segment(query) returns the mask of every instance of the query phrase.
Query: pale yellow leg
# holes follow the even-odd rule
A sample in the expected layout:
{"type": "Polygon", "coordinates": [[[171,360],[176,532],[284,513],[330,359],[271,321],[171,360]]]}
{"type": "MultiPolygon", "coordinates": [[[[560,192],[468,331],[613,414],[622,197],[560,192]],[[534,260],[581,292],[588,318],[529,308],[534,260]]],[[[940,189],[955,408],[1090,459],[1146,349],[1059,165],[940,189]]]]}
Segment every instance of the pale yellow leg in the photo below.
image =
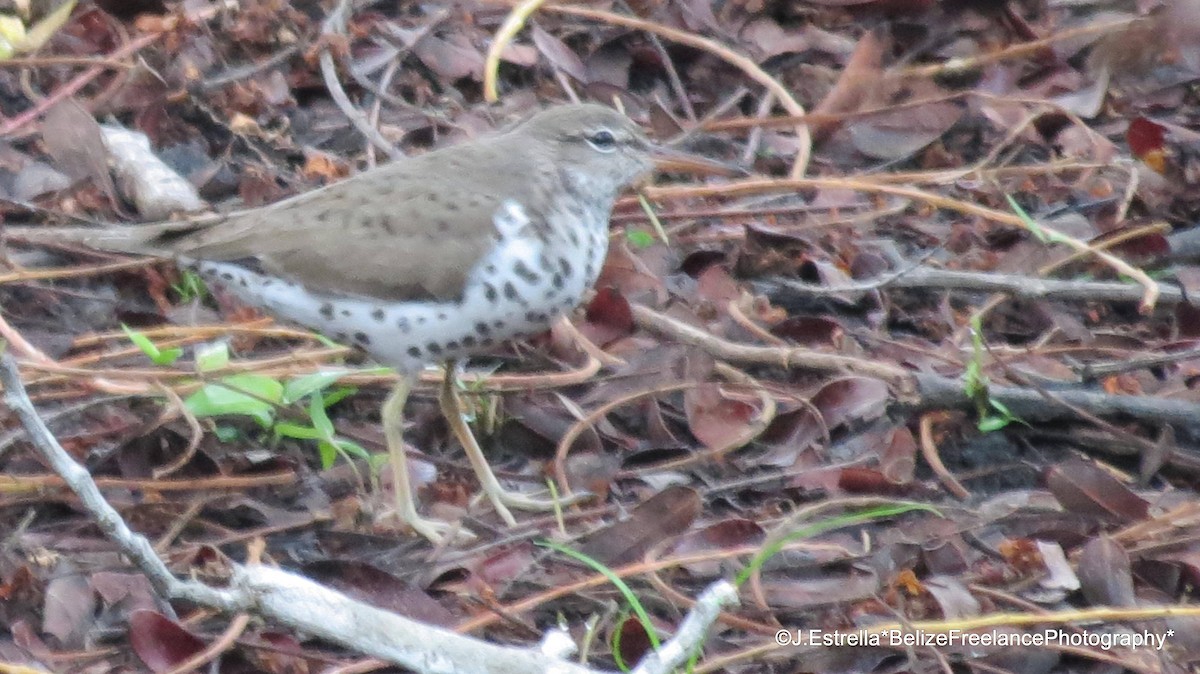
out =
{"type": "Polygon", "coordinates": [[[441,543],[445,535],[452,527],[445,523],[420,517],[416,509],[415,496],[410,483],[403,439],[403,410],[410,390],[414,382],[412,377],[402,375],[399,382],[395,385],[381,409],[381,418],[390,458],[396,509],[395,514],[402,522],[435,544],[441,543]]]}
{"type": "Polygon", "coordinates": [[[534,499],[523,494],[506,491],[498,482],[473,434],[463,417],[461,406],[455,385],[455,363],[449,360],[445,365],[445,373],[439,397],[440,407],[453,433],[462,445],[469,461],[480,482],[483,491],[502,519],[510,526],[516,526],[516,521],[508,507],[526,510],[552,510],[558,505],[569,505],[572,501],[554,501],[534,499]]]}

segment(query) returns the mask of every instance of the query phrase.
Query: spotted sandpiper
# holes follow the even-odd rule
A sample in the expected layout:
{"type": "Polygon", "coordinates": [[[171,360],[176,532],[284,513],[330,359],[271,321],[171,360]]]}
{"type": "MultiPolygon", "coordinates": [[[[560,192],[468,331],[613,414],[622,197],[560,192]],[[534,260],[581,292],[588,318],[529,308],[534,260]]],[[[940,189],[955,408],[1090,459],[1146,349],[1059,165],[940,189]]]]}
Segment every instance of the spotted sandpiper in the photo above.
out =
{"type": "Polygon", "coordinates": [[[485,350],[499,342],[542,331],[558,317],[577,306],[598,275],[608,248],[608,220],[619,191],[647,173],[657,159],[673,159],[678,154],[651,144],[635,124],[616,110],[592,104],[550,107],[508,131],[393,162],[323,188],[264,207],[222,216],[202,216],[180,222],[90,230],[70,237],[94,247],[179,257],[245,302],[358,347],[401,373],[400,381],[384,403],[381,416],[391,460],[398,518],[434,542],[442,538],[448,525],[419,516],[409,481],[401,433],[403,407],[416,374],[429,363],[449,362],[439,401],[451,428],[463,446],[488,498],[506,523],[516,523],[507,507],[542,508],[551,505],[502,488],[462,417],[451,374],[454,359],[485,350]],[[234,262],[257,257],[262,272],[234,262]]]}

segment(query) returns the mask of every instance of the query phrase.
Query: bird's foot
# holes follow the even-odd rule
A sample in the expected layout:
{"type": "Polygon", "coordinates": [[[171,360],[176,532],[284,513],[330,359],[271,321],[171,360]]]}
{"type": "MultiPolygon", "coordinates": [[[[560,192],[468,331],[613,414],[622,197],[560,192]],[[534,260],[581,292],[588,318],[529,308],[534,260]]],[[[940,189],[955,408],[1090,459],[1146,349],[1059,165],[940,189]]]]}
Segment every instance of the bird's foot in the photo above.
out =
{"type": "Polygon", "coordinates": [[[477,498],[487,498],[500,516],[509,526],[515,526],[516,522],[511,513],[510,508],[526,511],[552,511],[561,509],[592,497],[590,493],[576,493],[568,497],[562,497],[542,499],[518,492],[509,491],[495,485],[490,488],[485,483],[483,491],[477,498]]]}
{"type": "Polygon", "coordinates": [[[459,523],[453,523],[421,517],[415,511],[398,503],[398,508],[384,514],[384,517],[393,518],[404,528],[409,529],[425,538],[436,546],[457,540],[470,541],[475,539],[476,535],[459,523]]]}

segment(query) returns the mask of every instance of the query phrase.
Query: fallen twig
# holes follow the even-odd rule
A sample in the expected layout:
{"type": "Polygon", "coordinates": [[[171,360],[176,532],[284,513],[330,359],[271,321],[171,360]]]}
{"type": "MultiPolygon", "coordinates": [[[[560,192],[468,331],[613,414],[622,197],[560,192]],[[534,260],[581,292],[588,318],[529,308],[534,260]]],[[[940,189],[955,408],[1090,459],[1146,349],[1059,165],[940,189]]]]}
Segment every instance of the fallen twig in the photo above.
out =
{"type": "MultiPolygon", "coordinates": [[[[499,646],[439,628],[432,627],[368,605],[288,571],[260,565],[245,566],[230,562],[228,566],[229,587],[217,588],[192,580],[177,580],[144,536],[133,532],[100,492],[88,471],[70,457],[42,421],[26,393],[13,358],[6,353],[0,356],[0,382],[4,387],[4,402],[17,414],[38,454],[64,479],[112,542],[144,572],[157,592],[170,599],[182,599],[232,614],[250,612],[291,628],[427,674],[595,674],[596,670],[561,659],[565,651],[563,636],[547,636],[545,648],[520,648],[499,646]]],[[[724,606],[737,602],[736,590],[726,581],[718,581],[705,590],[675,636],[633,670],[639,674],[667,674],[700,645],[708,628],[724,606]]]]}

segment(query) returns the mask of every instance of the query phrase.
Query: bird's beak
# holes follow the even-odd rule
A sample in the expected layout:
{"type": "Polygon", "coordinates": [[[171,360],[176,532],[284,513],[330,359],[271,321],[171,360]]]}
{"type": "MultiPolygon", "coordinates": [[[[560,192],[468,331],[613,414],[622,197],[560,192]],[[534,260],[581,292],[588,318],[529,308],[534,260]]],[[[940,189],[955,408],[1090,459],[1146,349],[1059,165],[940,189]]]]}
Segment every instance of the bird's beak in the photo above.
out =
{"type": "Polygon", "coordinates": [[[731,163],[723,162],[659,145],[650,145],[650,157],[656,169],[660,171],[681,172],[702,175],[712,175],[732,177],[741,177],[749,175],[749,171],[744,167],[731,163]]]}

